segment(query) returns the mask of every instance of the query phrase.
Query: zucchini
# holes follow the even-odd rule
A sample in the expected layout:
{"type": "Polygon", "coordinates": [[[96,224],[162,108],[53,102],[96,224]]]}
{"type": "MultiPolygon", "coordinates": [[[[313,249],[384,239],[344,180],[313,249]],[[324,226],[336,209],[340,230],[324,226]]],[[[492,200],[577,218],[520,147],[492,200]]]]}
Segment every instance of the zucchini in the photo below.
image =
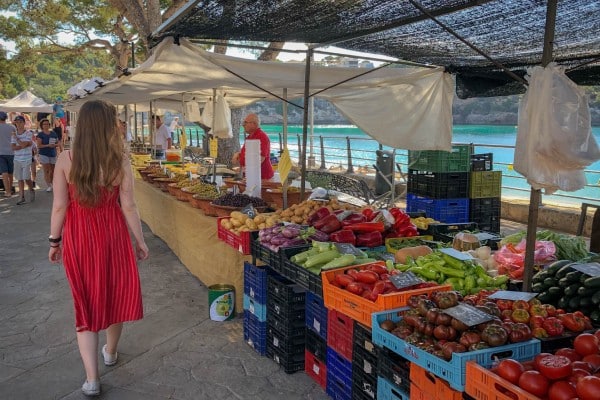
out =
{"type": "Polygon", "coordinates": [[[547,291],[552,297],[557,297],[562,295],[563,293],[563,289],[559,287],[555,286],[548,288],[547,291]]]}
{"type": "Polygon", "coordinates": [[[574,311],[578,310],[580,303],[581,298],[577,296],[575,296],[570,299],[568,303],[568,307],[567,308],[574,311]]]}
{"type": "Polygon", "coordinates": [[[600,289],[600,276],[594,276],[596,277],[591,277],[585,280],[584,282],[584,286],[588,288],[593,288],[600,289]]]}
{"type": "Polygon", "coordinates": [[[580,278],[579,282],[582,284],[586,281],[585,280],[589,278],[591,276],[586,274],[584,273],[583,273],[580,278]]]}
{"type": "Polygon", "coordinates": [[[580,284],[578,283],[573,283],[565,288],[564,289],[564,294],[567,296],[575,296],[578,294],[578,290],[580,286],[580,284]]]}
{"type": "Polygon", "coordinates": [[[591,299],[593,304],[597,305],[600,304],[600,291],[597,291],[597,292],[593,294],[591,299]]]}
{"type": "Polygon", "coordinates": [[[556,274],[560,269],[561,268],[567,265],[572,263],[572,261],[570,260],[558,260],[548,265],[546,269],[543,271],[547,271],[550,275],[556,275],[556,274]]]}
{"type": "Polygon", "coordinates": [[[544,284],[540,282],[539,282],[532,284],[532,292],[539,293],[543,292],[545,288],[544,284]]]}
{"type": "Polygon", "coordinates": [[[592,305],[591,297],[580,297],[579,306],[582,310],[591,307],[592,305]]]}
{"type": "Polygon", "coordinates": [[[573,271],[566,274],[565,277],[568,281],[572,283],[579,282],[581,275],[583,275],[583,273],[579,271],[573,271]]]}
{"type": "Polygon", "coordinates": [[[555,277],[558,279],[560,279],[565,277],[567,273],[574,271],[574,270],[570,265],[571,263],[568,264],[562,267],[556,272],[555,277]]]}
{"type": "Polygon", "coordinates": [[[554,297],[548,293],[550,292],[545,291],[541,291],[536,297],[536,299],[540,301],[541,303],[546,304],[552,301],[552,297],[554,297]]]}
{"type": "Polygon", "coordinates": [[[544,279],[543,284],[546,289],[550,287],[555,286],[559,283],[558,282],[555,278],[549,277],[544,279]]]}
{"type": "Polygon", "coordinates": [[[557,308],[566,309],[568,306],[570,298],[564,296],[560,298],[557,303],[557,308]]]}
{"type": "Polygon", "coordinates": [[[591,298],[594,294],[598,292],[596,289],[592,288],[587,288],[583,286],[580,286],[577,292],[577,295],[582,296],[589,297],[591,298]]]}
{"type": "Polygon", "coordinates": [[[600,309],[597,309],[593,311],[592,312],[590,315],[591,322],[595,325],[596,325],[600,324],[600,309]]]}
{"type": "Polygon", "coordinates": [[[558,286],[564,288],[568,287],[571,284],[566,277],[564,277],[558,280],[558,286]]]}
{"type": "Polygon", "coordinates": [[[544,271],[546,270],[536,273],[532,278],[532,283],[534,283],[543,282],[546,278],[553,277],[553,275],[549,274],[548,271],[544,271]]]}

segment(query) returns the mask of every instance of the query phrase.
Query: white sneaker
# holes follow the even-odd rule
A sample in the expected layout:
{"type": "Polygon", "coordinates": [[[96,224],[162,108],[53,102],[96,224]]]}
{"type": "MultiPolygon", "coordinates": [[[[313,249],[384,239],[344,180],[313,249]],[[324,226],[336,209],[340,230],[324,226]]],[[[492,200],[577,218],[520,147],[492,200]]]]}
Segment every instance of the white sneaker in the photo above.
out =
{"type": "Polygon", "coordinates": [[[52,192],[53,190],[52,185],[49,185],[46,190],[46,192],[52,192]]]}
{"type": "Polygon", "coordinates": [[[87,396],[96,396],[100,395],[100,383],[99,381],[95,381],[89,382],[86,380],[82,386],[82,393],[87,396]]]}
{"type": "Polygon", "coordinates": [[[107,345],[104,345],[102,349],[102,355],[104,360],[104,364],[107,366],[112,366],[116,364],[118,360],[118,354],[117,352],[113,354],[109,354],[106,350],[107,345]]]}

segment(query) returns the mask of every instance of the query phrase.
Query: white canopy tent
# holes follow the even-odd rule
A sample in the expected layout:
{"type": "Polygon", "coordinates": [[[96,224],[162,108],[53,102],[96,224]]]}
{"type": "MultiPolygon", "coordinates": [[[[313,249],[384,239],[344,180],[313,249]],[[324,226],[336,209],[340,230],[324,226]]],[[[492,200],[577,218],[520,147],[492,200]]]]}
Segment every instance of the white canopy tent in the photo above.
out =
{"type": "Polygon", "coordinates": [[[0,105],[0,110],[7,112],[37,112],[52,113],[52,105],[48,104],[42,99],[36,96],[32,93],[28,91],[22,91],[20,94],[0,105]]]}
{"type": "MultiPolygon", "coordinates": [[[[383,68],[370,71],[362,69],[311,66],[310,89],[312,93],[324,90],[316,96],[329,100],[352,122],[381,143],[391,147],[418,150],[429,149],[450,150],[452,133],[452,102],[454,91],[454,83],[450,74],[444,73],[442,68],[383,68]]],[[[179,39],[179,45],[170,37],[164,39],[154,50],[153,54],[142,65],[117,79],[105,83],[89,94],[69,102],[67,108],[76,109],[85,101],[93,98],[106,100],[116,104],[131,104],[154,101],[180,101],[190,99],[203,103],[212,96],[214,87],[224,91],[230,107],[235,108],[247,105],[255,101],[280,98],[283,89],[287,89],[287,98],[298,98],[304,96],[305,80],[305,66],[301,64],[257,61],[237,58],[204,51],[185,39],[179,39]]]]}

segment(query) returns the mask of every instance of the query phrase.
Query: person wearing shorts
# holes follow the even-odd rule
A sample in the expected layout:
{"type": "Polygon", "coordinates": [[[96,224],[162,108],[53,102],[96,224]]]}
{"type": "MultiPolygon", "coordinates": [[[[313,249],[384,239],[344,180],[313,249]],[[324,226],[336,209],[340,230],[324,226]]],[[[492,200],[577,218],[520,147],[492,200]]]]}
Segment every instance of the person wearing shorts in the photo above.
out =
{"type": "Polygon", "coordinates": [[[13,121],[16,127],[16,131],[11,138],[11,143],[14,153],[14,175],[18,182],[19,190],[21,197],[17,204],[18,205],[26,204],[25,195],[25,182],[26,180],[31,194],[29,199],[32,203],[35,199],[35,191],[31,177],[32,152],[31,147],[33,144],[33,131],[25,129],[25,118],[22,116],[17,116],[13,121]]]}
{"type": "Polygon", "coordinates": [[[44,179],[47,185],[46,191],[50,193],[53,189],[52,184],[53,181],[54,167],[56,163],[57,150],[60,146],[60,139],[56,132],[51,129],[50,121],[45,119],[45,120],[40,121],[41,132],[38,133],[36,139],[39,157],[39,160],[42,166],[44,174],[44,179]]]}
{"type": "Polygon", "coordinates": [[[16,129],[13,125],[6,122],[8,117],[7,112],[0,111],[0,173],[2,176],[2,180],[5,191],[5,197],[10,197],[13,195],[12,190],[14,163],[14,152],[11,143],[11,139],[16,130],[16,129]]]}

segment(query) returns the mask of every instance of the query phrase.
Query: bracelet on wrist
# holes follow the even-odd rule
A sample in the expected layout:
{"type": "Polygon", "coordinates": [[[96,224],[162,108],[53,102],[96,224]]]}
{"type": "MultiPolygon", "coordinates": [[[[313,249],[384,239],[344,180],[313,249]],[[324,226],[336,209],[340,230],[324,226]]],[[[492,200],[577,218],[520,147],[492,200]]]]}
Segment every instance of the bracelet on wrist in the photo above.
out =
{"type": "Polygon", "coordinates": [[[48,239],[50,243],[60,243],[62,239],[62,236],[56,237],[58,238],[54,238],[51,234],[48,239]]]}

